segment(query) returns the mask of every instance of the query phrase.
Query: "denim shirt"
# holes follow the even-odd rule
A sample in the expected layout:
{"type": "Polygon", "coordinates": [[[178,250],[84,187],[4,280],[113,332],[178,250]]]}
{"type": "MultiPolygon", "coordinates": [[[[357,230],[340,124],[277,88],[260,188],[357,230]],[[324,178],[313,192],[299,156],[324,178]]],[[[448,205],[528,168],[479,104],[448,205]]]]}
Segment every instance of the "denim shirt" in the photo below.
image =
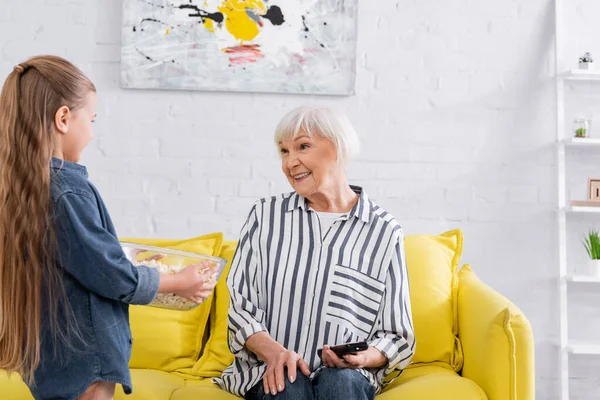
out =
{"type": "Polygon", "coordinates": [[[128,304],[149,304],[157,294],[159,283],[159,274],[156,269],[145,267],[136,267],[125,257],[110,217],[98,191],[88,179],[86,168],[81,165],[53,158],[51,168],[51,191],[54,213],[59,263],[67,296],[79,331],[79,338],[73,342],[73,348],[61,346],[62,356],[56,356],[45,322],[42,327],[42,353],[41,364],[34,374],[35,383],[29,388],[36,399],[75,399],[85,391],[90,384],[100,380],[121,384],[126,394],[133,392],[128,365],[131,353],[132,340],[129,322],[128,304]]]}

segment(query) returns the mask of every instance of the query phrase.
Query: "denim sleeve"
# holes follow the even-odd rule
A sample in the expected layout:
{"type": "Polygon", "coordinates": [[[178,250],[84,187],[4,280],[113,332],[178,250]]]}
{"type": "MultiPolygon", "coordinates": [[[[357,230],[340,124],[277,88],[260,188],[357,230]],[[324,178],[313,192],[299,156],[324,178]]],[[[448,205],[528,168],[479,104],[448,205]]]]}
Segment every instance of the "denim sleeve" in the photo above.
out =
{"type": "Polygon", "coordinates": [[[159,283],[159,272],[155,269],[142,266],[136,267],[127,259],[117,237],[106,229],[102,222],[96,200],[87,194],[67,193],[59,198],[56,205],[55,221],[59,258],[62,267],[87,289],[101,296],[131,304],[148,304],[154,299],[158,291],[159,283]]]}

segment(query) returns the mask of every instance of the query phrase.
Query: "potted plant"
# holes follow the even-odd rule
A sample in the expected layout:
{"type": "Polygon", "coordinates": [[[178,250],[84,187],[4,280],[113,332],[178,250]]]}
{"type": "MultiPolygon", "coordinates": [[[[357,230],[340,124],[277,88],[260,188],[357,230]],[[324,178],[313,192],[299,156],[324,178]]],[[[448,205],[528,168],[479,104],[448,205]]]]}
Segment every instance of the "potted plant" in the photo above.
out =
{"type": "Polygon", "coordinates": [[[588,234],[584,238],[584,246],[589,256],[588,264],[590,273],[600,277],[600,235],[598,231],[590,230],[588,234]]]}
{"type": "Polygon", "coordinates": [[[585,128],[581,127],[581,128],[576,129],[575,133],[575,137],[578,138],[584,138],[587,136],[587,132],[585,128]]]}
{"type": "Polygon", "coordinates": [[[587,51],[583,56],[579,58],[579,68],[582,69],[592,69],[593,65],[593,60],[591,54],[587,51]]]}
{"type": "Polygon", "coordinates": [[[574,126],[573,128],[575,138],[586,138],[590,136],[591,120],[582,116],[578,116],[578,117],[574,119],[574,126]]]}

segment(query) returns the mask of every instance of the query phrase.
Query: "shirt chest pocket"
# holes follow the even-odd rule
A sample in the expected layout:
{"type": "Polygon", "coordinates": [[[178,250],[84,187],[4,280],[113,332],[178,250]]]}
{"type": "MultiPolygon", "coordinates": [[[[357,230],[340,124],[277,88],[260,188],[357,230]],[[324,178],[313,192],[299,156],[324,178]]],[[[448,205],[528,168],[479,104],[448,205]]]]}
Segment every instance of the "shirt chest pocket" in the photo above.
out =
{"type": "Polygon", "coordinates": [[[344,266],[336,265],[330,278],[330,286],[329,297],[326,309],[326,317],[328,321],[345,327],[363,339],[368,338],[376,321],[385,290],[385,284],[370,276],[344,266]]]}

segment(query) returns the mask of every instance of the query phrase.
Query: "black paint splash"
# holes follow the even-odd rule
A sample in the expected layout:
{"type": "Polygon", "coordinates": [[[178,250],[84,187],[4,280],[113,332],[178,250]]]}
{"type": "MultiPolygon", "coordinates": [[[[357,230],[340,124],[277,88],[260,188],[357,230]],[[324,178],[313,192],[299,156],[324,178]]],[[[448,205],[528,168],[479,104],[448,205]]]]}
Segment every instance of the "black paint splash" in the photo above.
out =
{"type": "MultiPolygon", "coordinates": [[[[142,56],[147,60],[153,62],[157,62],[157,60],[155,60],[146,54],[144,53],[136,47],[135,46],[135,50],[142,56]]],[[[173,59],[170,60],[171,63],[175,63],[176,61],[173,59]]],[[[169,60],[163,60],[162,63],[165,63],[169,61],[169,60]]]]}
{"type": "Polygon", "coordinates": [[[301,16],[303,25],[304,27],[304,31],[307,32],[309,31],[309,29],[306,24],[306,18],[303,14],[303,16],[301,16]]]}
{"type": "Polygon", "coordinates": [[[150,5],[159,8],[163,8],[164,10],[165,6],[163,5],[157,4],[147,0],[137,0],[150,5]]]}
{"type": "MultiPolygon", "coordinates": [[[[143,27],[141,26],[146,22],[151,22],[156,23],[167,26],[171,29],[175,29],[174,27],[164,22],[157,19],[151,18],[145,18],[140,21],[140,30],[143,31],[144,31],[143,27]]],[[[135,32],[135,28],[134,26],[134,30],[135,32]]]]}
{"type": "Polygon", "coordinates": [[[142,52],[136,47],[135,46],[135,50],[141,55],[148,60],[152,62],[154,62],[154,60],[150,57],[142,52]]]}
{"type": "Polygon", "coordinates": [[[203,19],[203,23],[205,19],[210,19],[217,23],[223,22],[224,18],[223,14],[219,12],[211,13],[205,11],[201,9],[197,6],[192,4],[184,4],[176,7],[182,9],[186,9],[196,11],[187,15],[190,17],[198,17],[203,19]]]}
{"type": "MultiPolygon", "coordinates": [[[[303,14],[301,17],[305,32],[309,32],[310,30],[306,24],[306,18],[303,14]]],[[[325,48],[325,45],[319,41],[315,39],[315,41],[321,46],[319,47],[325,48]]],[[[308,38],[308,35],[305,35],[305,38],[308,38]]]]}
{"type": "Polygon", "coordinates": [[[277,26],[282,25],[285,21],[283,14],[279,6],[271,6],[267,11],[267,13],[262,17],[269,20],[272,24],[277,26]]]}

